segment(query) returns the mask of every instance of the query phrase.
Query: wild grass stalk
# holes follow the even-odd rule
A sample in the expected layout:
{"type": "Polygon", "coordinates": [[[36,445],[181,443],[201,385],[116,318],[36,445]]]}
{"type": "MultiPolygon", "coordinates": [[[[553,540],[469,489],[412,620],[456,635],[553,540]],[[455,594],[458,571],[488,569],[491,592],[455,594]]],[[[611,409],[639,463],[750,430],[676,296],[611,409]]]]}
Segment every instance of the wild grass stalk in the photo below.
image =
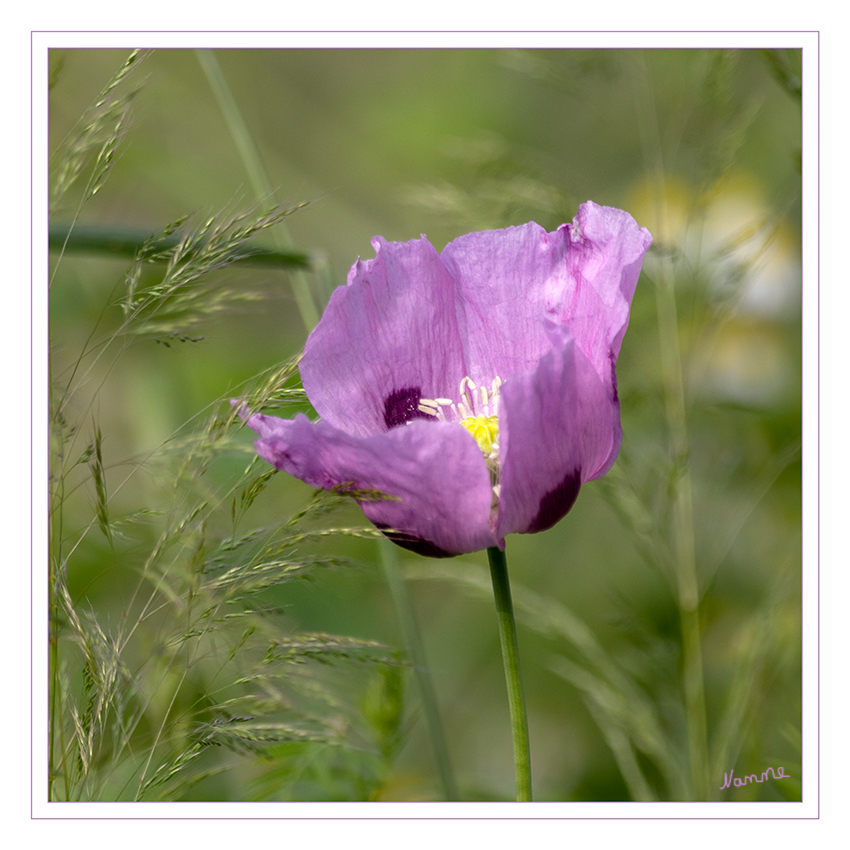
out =
{"type": "MultiPolygon", "coordinates": [[[[237,435],[241,423],[225,397],[161,444],[125,460],[107,450],[111,433],[98,422],[98,396],[107,388],[116,365],[143,345],[193,341],[204,322],[236,302],[262,298],[262,290],[222,285],[216,273],[247,256],[258,256],[249,243],[298,209],[275,207],[269,211],[221,212],[192,229],[183,218],[137,244],[133,264],[110,296],[76,356],[58,348],[51,358],[52,459],[51,463],[49,799],[66,801],[181,799],[233,766],[262,765],[269,754],[291,745],[315,744],[354,753],[349,769],[372,775],[360,793],[370,794],[384,779],[372,752],[394,752],[390,721],[372,727],[352,703],[341,667],[352,666],[371,672],[404,666],[392,650],[375,641],[290,628],[281,620],[280,590],[316,571],[352,568],[351,559],[318,555],[311,543],[330,536],[375,537],[374,529],[329,527],[324,517],[348,499],[343,493],[319,493],[282,523],[251,525],[251,507],[273,480],[274,470],[259,469],[255,454],[237,435]],[[105,582],[119,594],[89,602],[79,578],[91,573],[90,561],[103,564],[105,582]],[[152,264],[160,269],[159,276],[142,275],[152,264]]],[[[120,92],[140,54],[134,52],[54,158],[56,204],[87,167],[92,172],[59,248],[53,284],[61,285],[60,267],[74,239],[74,223],[84,203],[103,188],[128,121],[130,96],[120,92]]],[[[255,408],[305,405],[304,393],[295,383],[297,358],[256,377],[238,390],[255,408]]],[[[297,793],[297,775],[283,772],[265,792],[279,799],[297,793]]]]}
{"type": "MultiPolygon", "coordinates": [[[[603,83],[581,68],[590,58],[517,57],[517,64],[561,90],[573,105],[601,111],[612,81],[627,77],[645,175],[642,205],[632,210],[653,234],[654,242],[637,289],[650,292],[658,349],[654,363],[648,338],[627,344],[640,355],[645,377],[635,386],[621,385],[625,436],[619,460],[606,477],[591,485],[615,511],[634,548],[668,588],[676,623],[674,634],[654,634],[645,619],[633,634],[603,640],[568,607],[512,581],[515,605],[521,626],[553,641],[545,666],[578,690],[612,754],[631,800],[717,800],[724,771],[745,755],[758,711],[764,709],[773,683],[789,675],[800,646],[792,650],[799,562],[793,552],[774,565],[760,602],[738,612],[739,620],[720,616],[713,586],[722,570],[756,571],[757,555],[746,538],[776,486],[800,459],[799,427],[742,480],[733,482],[724,468],[705,468],[705,456],[745,453],[745,446],[722,445],[723,436],[706,436],[706,423],[735,408],[708,405],[702,398],[722,335],[739,320],[749,282],[779,229],[769,218],[734,229],[714,252],[695,255],[694,238],[718,189],[730,176],[759,111],[756,104],[741,101],[734,89],[738,58],[735,51],[696,51],[678,80],[662,79],[641,54],[611,51],[597,61],[609,77],[603,83]],[[691,174],[696,189],[683,210],[681,174],[691,174]],[[643,432],[628,431],[628,420],[644,425],[643,432]],[[730,502],[723,511],[712,502],[713,498],[730,502]]],[[[484,598],[490,589],[484,569],[408,562],[407,575],[472,588],[484,598]]],[[[421,198],[450,215],[477,219],[476,188],[444,187],[438,191],[421,190],[421,198]]],[[[772,73],[796,97],[795,55],[769,55],[772,73]]],[[[769,415],[744,402],[741,408],[766,431],[769,415]]],[[[628,600],[625,618],[646,617],[628,600]]],[[[515,183],[507,172],[502,197],[508,199],[515,183]]],[[[493,191],[491,172],[483,167],[485,192],[493,191]]],[[[552,198],[539,208],[544,216],[559,204],[552,198]]],[[[643,316],[643,334],[652,327],[643,316]]],[[[509,162],[510,149],[498,154],[509,162]]]]}
{"type": "MultiPolygon", "coordinates": [[[[414,669],[425,713],[427,729],[437,766],[444,797],[449,800],[458,799],[458,793],[452,773],[429,670],[421,637],[416,627],[412,605],[397,569],[397,557],[383,544],[380,556],[404,638],[405,647],[414,669]]],[[[213,50],[199,49],[196,54],[220,107],[231,136],[238,149],[255,195],[258,200],[274,198],[276,193],[265,168],[258,147],[244,118],[213,50]]],[[[309,333],[318,322],[319,316],[313,291],[301,270],[292,274],[296,303],[304,325],[309,333]]],[[[282,222],[274,231],[280,250],[291,250],[291,239],[285,226],[282,222]]]]}
{"type": "MultiPolygon", "coordinates": [[[[196,55],[222,111],[227,126],[238,149],[255,195],[259,202],[265,204],[274,202],[276,191],[270,180],[257,147],[224,75],[213,50],[207,49],[197,49],[196,55]]],[[[300,271],[293,274],[293,289],[297,306],[306,328],[309,332],[318,323],[319,314],[313,292],[304,274],[300,271]]],[[[272,233],[280,251],[291,250],[292,244],[287,228],[282,224],[272,233]]]]}
{"type": "MultiPolygon", "coordinates": [[[[278,205],[257,144],[211,51],[198,53],[259,205],[178,219],[148,234],[111,225],[81,228],[79,215],[93,197],[106,193],[144,88],[134,78],[145,52],[134,51],[52,156],[52,294],[68,283],[65,271],[79,253],[125,258],[131,263],[73,347],[54,326],[51,372],[49,795],[52,800],[373,799],[381,797],[416,718],[406,688],[409,671],[416,682],[443,798],[460,797],[450,765],[471,749],[454,724],[444,730],[404,580],[426,579],[469,590],[489,602],[492,591],[487,571],[464,560],[412,562],[373,530],[337,519],[351,492],[316,493],[299,506],[282,497],[281,477],[256,458],[227,399],[237,395],[254,410],[310,411],[293,358],[237,385],[155,445],[126,444],[112,400],[123,365],[155,345],[169,349],[198,346],[209,322],[237,306],[262,304],[264,261],[295,276],[296,301],[306,329],[316,324],[319,300],[304,274],[311,257],[291,246],[285,222],[304,205],[278,205]],[[398,651],[377,641],[300,627],[284,611],[296,583],[360,567],[359,560],[330,553],[362,541],[378,548],[412,672],[398,651]],[[235,267],[245,272],[238,283],[220,271],[235,267]],[[276,247],[258,249],[255,240],[266,235],[276,247]]],[[[771,219],[726,235],[723,245],[695,254],[691,242],[758,117],[757,105],[736,100],[736,53],[697,50],[676,81],[661,76],[646,56],[557,51],[510,59],[591,111],[628,90],[649,194],[645,221],[656,239],[638,288],[627,345],[641,361],[619,388],[626,434],[619,461],[607,476],[586,489],[604,497],[585,516],[616,524],[627,540],[620,557],[657,570],[642,586],[660,587],[650,604],[623,593],[626,625],[603,622],[609,613],[562,604],[556,591],[512,580],[513,604],[521,627],[545,649],[524,672],[531,716],[556,685],[579,697],[600,743],[586,735],[587,763],[543,793],[593,795],[593,786],[576,786],[610,753],[616,794],[641,801],[718,799],[723,773],[741,762],[764,765],[778,736],[759,738],[761,715],[782,719],[786,755],[801,748],[794,708],[771,706],[775,692],[793,702],[799,691],[799,562],[794,531],[800,439],[793,404],[776,413],[747,400],[706,402],[703,393],[726,332],[739,322],[749,275],[781,231],[771,219]],[[683,173],[693,189],[685,213],[674,203],[683,173]]],[[[421,203],[469,231],[540,217],[556,226],[574,214],[572,187],[533,171],[503,139],[489,136],[454,147],[472,175],[465,186],[437,182],[417,195],[421,203]]],[[[798,56],[771,50],[765,59],[782,90],[799,103],[798,56]]],[[[777,783],[750,791],[798,796],[800,785],[777,783]]],[[[581,721],[570,717],[558,734],[574,735],[581,721]]],[[[616,575],[616,564],[598,564],[607,580],[616,575]]]]}

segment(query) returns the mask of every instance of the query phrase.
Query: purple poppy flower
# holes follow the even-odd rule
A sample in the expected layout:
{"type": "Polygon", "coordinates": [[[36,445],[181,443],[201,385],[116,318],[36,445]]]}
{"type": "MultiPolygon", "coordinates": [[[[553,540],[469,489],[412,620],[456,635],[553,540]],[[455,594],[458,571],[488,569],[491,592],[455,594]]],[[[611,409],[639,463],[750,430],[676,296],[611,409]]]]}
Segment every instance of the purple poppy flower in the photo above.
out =
{"type": "Polygon", "coordinates": [[[245,411],[246,423],[259,435],[254,446],[261,457],[314,487],[350,489],[370,521],[400,545],[424,555],[446,557],[503,545],[506,534],[539,532],[552,526],[571,509],[582,483],[604,476],[617,457],[622,435],[614,367],[628,323],[631,300],[651,236],[624,211],[587,202],[573,221],[550,234],[534,222],[503,230],[472,233],[455,239],[439,255],[425,237],[400,244],[374,238],[375,259],[355,262],[346,285],[335,290],[321,320],[307,340],[300,368],[304,389],[322,420],[315,423],[302,414],[290,421],[245,411]]]}

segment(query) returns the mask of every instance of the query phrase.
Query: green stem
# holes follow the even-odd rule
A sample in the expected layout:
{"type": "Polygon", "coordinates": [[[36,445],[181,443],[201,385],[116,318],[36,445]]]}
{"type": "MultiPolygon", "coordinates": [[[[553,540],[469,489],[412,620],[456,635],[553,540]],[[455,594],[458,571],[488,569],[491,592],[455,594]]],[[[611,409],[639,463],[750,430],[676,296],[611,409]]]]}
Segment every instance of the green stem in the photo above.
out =
{"type": "MultiPolygon", "coordinates": [[[[61,684],[59,672],[59,632],[60,632],[58,591],[59,573],[62,568],[62,551],[65,490],[65,477],[60,474],[58,481],[58,490],[51,494],[49,535],[51,554],[49,565],[49,660],[50,670],[48,768],[48,800],[52,801],[58,798],[58,773],[64,760],[64,718],[60,714],[62,704],[59,691],[61,684]],[[57,758],[57,734],[59,738],[59,758],[57,758]]],[[[67,770],[62,770],[66,801],[70,799],[69,780],[67,770]]]]}
{"type": "MultiPolygon", "coordinates": [[[[196,55],[219,105],[247,172],[255,195],[263,203],[273,202],[275,195],[272,185],[247,125],[229,87],[213,50],[209,49],[196,49],[196,55]]],[[[305,275],[297,269],[292,272],[293,293],[301,316],[308,333],[318,324],[319,316],[310,286],[305,275]]],[[[280,252],[291,251],[292,245],[286,226],[281,222],[274,230],[273,234],[280,252]]]]}
{"type": "Polygon", "coordinates": [[[439,714],[436,697],[422,641],[416,622],[404,578],[399,569],[397,547],[387,539],[379,541],[380,557],[400,622],[406,652],[411,663],[422,700],[428,732],[444,796],[447,801],[457,801],[459,797],[450,764],[447,747],[439,714]]]}
{"type": "MultiPolygon", "coordinates": [[[[674,270],[669,251],[664,251],[657,257],[660,269],[656,283],[656,299],[663,387],[674,475],[671,559],[680,617],[683,653],[683,688],[686,714],[690,770],[690,788],[686,789],[689,799],[707,800],[709,792],[707,723],[699,612],[700,590],[696,562],[693,498],[689,464],[688,416],[685,395],[685,380],[679,338],[674,270]]],[[[655,99],[646,65],[641,61],[641,73],[634,75],[635,85],[643,86],[636,101],[641,104],[639,125],[647,170],[652,177],[656,224],[653,232],[657,243],[663,246],[673,246],[674,240],[668,216],[664,161],[655,99]]]]}
{"type": "Polygon", "coordinates": [[[498,620],[499,631],[507,688],[512,731],[516,779],[516,801],[531,801],[531,775],[528,725],[519,664],[518,643],[505,553],[497,547],[489,547],[488,554],[498,620]]]}
{"type": "MultiPolygon", "coordinates": [[[[48,237],[48,247],[52,250],[67,252],[86,252],[99,255],[134,259],[154,233],[142,229],[95,225],[50,225],[48,237]]],[[[283,251],[248,245],[236,249],[236,262],[283,268],[307,269],[311,265],[307,254],[293,250],[283,251]]],[[[150,261],[167,262],[169,258],[167,252],[177,247],[182,239],[179,235],[168,238],[160,239],[156,242],[157,252],[149,257],[150,261]]]]}
{"type": "MultiPolygon", "coordinates": [[[[661,260],[661,273],[656,284],[656,298],[664,390],[670,444],[675,472],[673,499],[672,551],[683,645],[683,687],[686,709],[692,798],[699,801],[709,799],[707,727],[699,611],[700,590],[696,562],[692,485],[689,469],[689,442],[682,357],[680,350],[674,274],[668,258],[661,260]]],[[[662,230],[666,232],[666,201],[663,194],[658,198],[658,212],[662,230]]],[[[663,193],[664,182],[663,170],[656,170],[657,184],[663,193]]]]}
{"type": "MultiPolygon", "coordinates": [[[[49,632],[50,693],[49,700],[48,789],[48,800],[54,801],[54,786],[57,776],[56,743],[57,726],[60,722],[58,711],[59,700],[58,695],[60,684],[59,678],[58,623],[57,607],[55,600],[55,583],[54,570],[51,565],[49,620],[48,626],[49,632]]],[[[67,799],[67,777],[65,777],[66,793],[67,799]]]]}

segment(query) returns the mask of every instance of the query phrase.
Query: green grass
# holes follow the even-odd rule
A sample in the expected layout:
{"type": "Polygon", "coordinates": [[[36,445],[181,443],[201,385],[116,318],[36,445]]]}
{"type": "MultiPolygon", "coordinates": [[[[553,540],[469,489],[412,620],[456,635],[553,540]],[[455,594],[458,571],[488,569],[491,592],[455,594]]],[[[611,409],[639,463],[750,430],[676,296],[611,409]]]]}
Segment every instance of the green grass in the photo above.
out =
{"type": "Polygon", "coordinates": [[[118,54],[72,50],[51,54],[50,521],[50,798],[54,800],[228,800],[511,799],[513,788],[510,728],[484,553],[440,563],[385,549],[345,493],[317,494],[259,460],[228,399],[286,416],[311,410],[296,373],[311,304],[322,304],[373,235],[409,240],[426,231],[437,246],[464,232],[535,220],[552,230],[586,198],[623,207],[654,233],[617,369],[625,440],[621,456],[607,477],[584,488],[573,512],[551,531],[508,541],[537,800],[801,800],[801,438],[799,271],[799,53],[795,51],[231,51],[198,56],[191,51],[118,54]],[[794,778],[720,791],[725,772],[746,775],[781,765],[794,778]]]}

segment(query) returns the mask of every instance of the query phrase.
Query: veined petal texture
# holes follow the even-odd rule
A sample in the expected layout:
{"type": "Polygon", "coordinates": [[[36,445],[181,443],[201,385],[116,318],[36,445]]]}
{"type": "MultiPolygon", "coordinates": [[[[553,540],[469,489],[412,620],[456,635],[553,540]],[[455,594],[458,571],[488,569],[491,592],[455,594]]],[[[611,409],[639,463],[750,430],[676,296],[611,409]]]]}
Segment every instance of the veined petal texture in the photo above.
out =
{"type": "Polygon", "coordinates": [[[460,236],[438,254],[424,236],[402,244],[374,238],[375,259],[357,261],[307,341],[300,366],[304,389],[322,420],[314,423],[302,415],[290,421],[242,412],[249,426],[257,432],[256,448],[261,457],[318,488],[349,488],[371,521],[397,543],[425,555],[446,556],[504,544],[505,534],[545,531],[570,510],[582,484],[605,474],[617,458],[622,438],[616,379],[616,365],[643,259],[652,236],[624,211],[586,202],[572,222],[548,233],[536,223],[460,236]]]}

